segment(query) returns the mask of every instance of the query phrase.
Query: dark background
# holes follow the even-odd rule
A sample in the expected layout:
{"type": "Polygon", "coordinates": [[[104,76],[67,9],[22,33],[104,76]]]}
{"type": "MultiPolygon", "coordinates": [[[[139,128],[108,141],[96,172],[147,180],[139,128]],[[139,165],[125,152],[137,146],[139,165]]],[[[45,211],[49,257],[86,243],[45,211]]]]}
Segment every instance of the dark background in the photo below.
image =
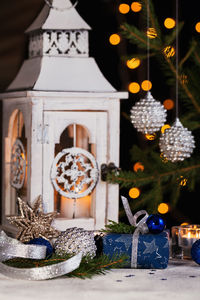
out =
{"type": "MultiPolygon", "coordinates": [[[[114,87],[118,90],[127,91],[129,82],[134,81],[142,82],[146,77],[146,70],[143,64],[139,69],[133,70],[128,70],[122,56],[133,53],[137,50],[124,39],[118,46],[113,46],[109,44],[109,36],[113,33],[120,32],[120,25],[124,22],[128,22],[137,25],[141,24],[140,14],[130,11],[127,15],[123,15],[118,12],[118,7],[120,3],[126,3],[130,4],[133,2],[126,0],[122,1],[118,0],[80,0],[76,8],[85,21],[93,28],[90,34],[90,56],[95,58],[103,74],[114,87]]],[[[44,4],[44,0],[1,0],[0,7],[0,91],[4,91],[9,84],[14,78],[18,71],[23,61],[28,55],[28,40],[24,33],[27,27],[31,24],[42,8],[44,4]]],[[[135,142],[145,148],[149,143],[138,135],[130,122],[126,117],[135,101],[142,97],[142,92],[135,95],[129,94],[129,100],[123,100],[121,104],[121,129],[120,168],[132,170],[132,164],[129,153],[131,147],[135,142]]],[[[179,0],[179,20],[185,20],[184,30],[185,34],[179,41],[180,55],[187,51],[188,44],[192,35],[198,35],[194,29],[195,24],[200,21],[198,1],[179,0]]],[[[166,87],[164,78],[163,78],[157,65],[152,63],[150,64],[151,79],[153,83],[152,93],[155,99],[163,100],[170,97],[170,90],[166,87]]],[[[185,192],[181,202],[182,208],[182,217],[192,222],[199,222],[198,214],[193,211],[196,204],[197,193],[191,196],[185,192]],[[190,196],[190,201],[187,200],[190,196]]],[[[154,0],[155,8],[161,23],[168,17],[175,17],[176,5],[176,0],[161,1],[159,0],[154,0]]],[[[174,112],[169,112],[170,118],[174,119],[174,112]]],[[[175,222],[171,216],[170,222],[175,222]]],[[[73,4],[76,1],[72,0],[73,4]]]]}

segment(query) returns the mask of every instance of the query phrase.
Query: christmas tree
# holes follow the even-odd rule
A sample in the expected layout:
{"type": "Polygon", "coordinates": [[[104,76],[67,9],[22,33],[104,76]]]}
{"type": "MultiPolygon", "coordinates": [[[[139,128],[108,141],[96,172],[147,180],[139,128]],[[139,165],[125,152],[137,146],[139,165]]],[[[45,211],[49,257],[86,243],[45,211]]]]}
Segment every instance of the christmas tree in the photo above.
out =
{"type": "MultiPolygon", "coordinates": [[[[179,9],[179,19],[169,18],[163,18],[156,11],[156,1],[146,0],[138,2],[133,2],[131,7],[134,12],[138,11],[140,15],[134,24],[131,20],[124,18],[124,22],[120,25],[120,32],[119,36],[127,43],[126,52],[123,53],[122,60],[127,60],[127,66],[133,69],[141,64],[143,67],[143,71],[138,71],[137,76],[139,80],[144,82],[145,76],[145,67],[150,59],[150,78],[153,84],[151,91],[154,97],[158,100],[158,96],[162,90],[162,101],[168,114],[166,127],[161,129],[162,132],[173,124],[175,120],[175,109],[179,109],[179,118],[183,126],[191,130],[194,136],[196,148],[190,158],[186,159],[182,162],[173,163],[167,160],[160,151],[159,146],[159,140],[161,132],[149,136],[139,133],[133,128],[125,133],[120,133],[127,137],[123,139],[123,145],[131,139],[134,145],[131,148],[129,157],[124,165],[126,167],[116,172],[116,170],[110,171],[107,178],[110,182],[120,184],[122,194],[135,199],[130,202],[133,211],[146,208],[150,212],[157,212],[158,209],[161,213],[170,211],[171,217],[179,224],[184,221],[195,222],[194,206],[192,209],[188,199],[189,197],[195,205],[198,200],[198,185],[200,177],[199,135],[200,105],[200,101],[199,97],[200,91],[199,81],[200,75],[200,44],[198,38],[199,24],[194,24],[195,20],[189,25],[194,27],[193,32],[193,36],[188,35],[188,23],[185,24],[181,14],[180,8],[174,6],[171,12],[171,16],[178,16],[176,10],[179,9]],[[178,108],[174,102],[178,86],[178,108]],[[149,52],[147,52],[148,38],[149,40],[149,52]],[[134,4],[136,8],[134,11],[134,4]]],[[[143,87],[143,91],[136,93],[139,85],[137,82],[133,82],[129,84],[130,98],[134,103],[144,96],[149,87],[143,87]]],[[[124,3],[119,4],[119,12],[125,15],[129,5],[124,3]]],[[[130,113],[124,110],[122,104],[122,114],[125,121],[130,123],[130,113]]],[[[124,158],[124,145],[121,151],[124,158]]],[[[123,209],[120,216],[124,216],[123,209]]]]}

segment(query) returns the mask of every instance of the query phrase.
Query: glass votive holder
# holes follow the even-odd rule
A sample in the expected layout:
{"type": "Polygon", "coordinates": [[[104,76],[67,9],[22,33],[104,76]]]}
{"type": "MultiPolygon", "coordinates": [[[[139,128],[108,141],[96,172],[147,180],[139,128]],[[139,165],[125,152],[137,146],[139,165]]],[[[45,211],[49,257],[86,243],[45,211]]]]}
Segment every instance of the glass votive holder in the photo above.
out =
{"type": "Polygon", "coordinates": [[[173,226],[171,229],[171,256],[172,258],[183,259],[183,250],[181,246],[180,248],[179,241],[179,231],[181,226],[173,226]]]}
{"type": "Polygon", "coordinates": [[[193,243],[199,239],[200,239],[200,225],[183,225],[185,226],[180,226],[179,230],[178,239],[178,245],[182,248],[183,252],[183,258],[186,259],[191,259],[191,250],[193,243]]]}
{"type": "Polygon", "coordinates": [[[193,243],[199,239],[200,239],[200,225],[183,225],[181,226],[173,226],[171,229],[171,238],[172,236],[171,243],[171,257],[173,258],[186,259],[191,259],[191,250],[193,243]]]}

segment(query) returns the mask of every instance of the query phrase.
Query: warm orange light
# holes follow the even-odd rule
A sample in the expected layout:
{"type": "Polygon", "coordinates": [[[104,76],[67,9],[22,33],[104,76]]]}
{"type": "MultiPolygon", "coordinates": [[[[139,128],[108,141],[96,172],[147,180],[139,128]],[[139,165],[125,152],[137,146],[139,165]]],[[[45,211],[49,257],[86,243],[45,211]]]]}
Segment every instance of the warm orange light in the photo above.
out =
{"type": "Polygon", "coordinates": [[[157,33],[155,28],[148,28],[147,33],[146,31],[147,36],[151,39],[153,39],[157,37],[157,33]]]}
{"type": "Polygon", "coordinates": [[[131,10],[135,12],[137,12],[141,11],[142,7],[142,4],[139,2],[132,2],[131,6],[131,10]]]}
{"type": "Polygon", "coordinates": [[[127,60],[127,64],[126,62],[128,68],[133,69],[137,68],[140,64],[140,59],[136,58],[131,58],[133,59],[127,60]]]}
{"type": "Polygon", "coordinates": [[[131,82],[128,87],[129,92],[134,93],[138,93],[140,90],[140,85],[136,82],[131,82]]]}
{"type": "Polygon", "coordinates": [[[165,108],[165,109],[170,110],[174,108],[174,101],[170,99],[165,99],[167,100],[164,100],[163,104],[165,108]]]}
{"type": "Polygon", "coordinates": [[[121,40],[119,35],[117,34],[112,34],[109,38],[109,42],[113,45],[117,45],[121,42],[119,41],[121,40]]]}
{"type": "Polygon", "coordinates": [[[152,86],[152,83],[148,80],[144,80],[141,85],[141,86],[144,91],[148,91],[151,90],[152,86]]]}
{"type": "Polygon", "coordinates": [[[156,133],[152,134],[145,134],[146,139],[149,140],[155,140],[156,136],[156,133]]]}
{"type": "Polygon", "coordinates": [[[168,29],[171,29],[175,27],[176,23],[174,19],[170,18],[166,18],[164,22],[164,26],[168,29]]]}
{"type": "Polygon", "coordinates": [[[130,10],[130,6],[127,4],[123,3],[119,5],[119,12],[123,14],[127,14],[130,10]]]}
{"type": "Polygon", "coordinates": [[[160,203],[158,207],[158,212],[162,214],[165,214],[169,212],[169,205],[165,203],[160,203]]]}
{"type": "Polygon", "coordinates": [[[129,191],[129,196],[134,199],[138,198],[140,195],[140,190],[137,188],[131,188],[129,191]]]}
{"type": "Polygon", "coordinates": [[[200,22],[198,22],[195,26],[196,31],[199,33],[200,33],[200,22]]]}
{"type": "Polygon", "coordinates": [[[167,128],[171,128],[172,127],[168,124],[165,124],[165,125],[161,127],[161,132],[164,133],[167,128]]]}
{"type": "Polygon", "coordinates": [[[180,78],[182,83],[183,84],[187,84],[188,83],[188,79],[187,75],[183,74],[182,73],[180,77],[182,78],[180,78]]]}
{"type": "Polygon", "coordinates": [[[181,179],[180,184],[182,186],[186,186],[187,184],[187,180],[188,179],[185,178],[181,179]]]}
{"type": "Polygon", "coordinates": [[[174,47],[170,46],[166,46],[168,47],[165,47],[163,51],[167,58],[169,58],[175,55],[175,51],[174,47]]]}
{"type": "Polygon", "coordinates": [[[185,222],[184,222],[180,225],[183,226],[189,225],[189,223],[185,222]]]}
{"type": "Polygon", "coordinates": [[[167,163],[168,161],[169,160],[165,157],[164,156],[162,152],[160,155],[160,159],[161,158],[163,163],[167,163]]]}
{"type": "Polygon", "coordinates": [[[142,162],[138,162],[134,164],[133,169],[135,172],[142,171],[144,171],[144,166],[140,163],[142,162]]]}

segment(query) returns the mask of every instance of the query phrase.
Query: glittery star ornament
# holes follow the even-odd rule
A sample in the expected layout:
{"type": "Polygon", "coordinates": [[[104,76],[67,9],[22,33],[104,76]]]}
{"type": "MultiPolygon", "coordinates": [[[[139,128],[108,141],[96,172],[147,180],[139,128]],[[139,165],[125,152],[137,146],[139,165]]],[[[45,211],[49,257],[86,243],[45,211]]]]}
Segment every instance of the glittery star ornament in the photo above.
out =
{"type": "Polygon", "coordinates": [[[170,161],[173,162],[183,161],[185,158],[189,158],[191,155],[195,146],[194,138],[192,134],[188,129],[183,127],[183,126],[178,118],[176,118],[175,122],[171,128],[167,128],[161,136],[159,142],[160,150],[163,154],[163,157],[168,158],[166,159],[170,161]]]}
{"type": "Polygon", "coordinates": [[[144,134],[152,134],[160,130],[160,129],[164,124],[166,120],[166,110],[162,104],[154,99],[149,91],[148,91],[144,99],[142,99],[139,101],[132,107],[131,112],[130,118],[133,125],[138,131],[143,133],[144,134]]]}
{"type": "Polygon", "coordinates": [[[45,214],[43,211],[42,199],[40,195],[36,200],[32,209],[26,202],[19,198],[18,199],[19,210],[21,215],[19,216],[13,216],[7,217],[8,221],[18,227],[19,231],[16,238],[22,242],[27,242],[35,238],[41,237],[45,239],[49,239],[59,236],[60,232],[51,226],[51,224],[58,212],[53,212],[45,214]]]}

